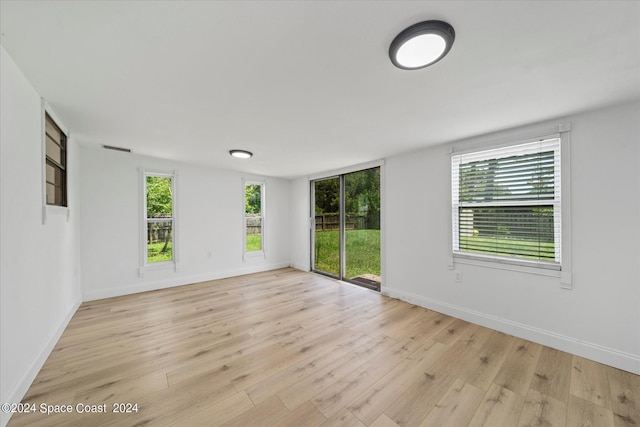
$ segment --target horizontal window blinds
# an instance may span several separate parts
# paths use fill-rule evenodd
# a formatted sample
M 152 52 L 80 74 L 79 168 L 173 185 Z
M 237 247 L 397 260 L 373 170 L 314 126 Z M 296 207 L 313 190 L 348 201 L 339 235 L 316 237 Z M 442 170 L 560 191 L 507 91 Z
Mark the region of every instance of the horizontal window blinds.
M 482 151 L 452 155 L 452 208 L 454 253 L 506 258 L 531 261 L 560 266 L 560 141 L 559 136 L 538 141 Z

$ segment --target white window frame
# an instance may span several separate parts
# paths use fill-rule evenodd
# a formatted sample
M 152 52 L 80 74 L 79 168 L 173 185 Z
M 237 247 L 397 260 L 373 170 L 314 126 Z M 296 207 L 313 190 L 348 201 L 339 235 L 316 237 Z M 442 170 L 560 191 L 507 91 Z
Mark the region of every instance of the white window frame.
M 179 234 L 178 219 L 178 171 L 162 171 L 139 168 L 140 206 L 140 227 L 139 276 L 144 277 L 145 271 L 158 270 L 173 268 L 175 272 L 179 271 L 179 249 L 178 238 Z M 172 180 L 172 260 L 168 261 L 148 263 L 147 236 L 147 226 L 148 220 L 147 215 L 146 178 L 149 176 L 155 176 L 173 179 Z
M 562 288 L 568 289 L 572 288 L 571 267 L 572 262 L 571 209 L 570 133 L 571 123 L 564 123 L 553 129 L 548 129 L 544 132 L 533 133 L 536 135 L 545 135 L 531 137 L 503 139 L 499 142 L 489 142 L 469 148 L 465 147 L 460 149 L 452 145 L 450 152 L 451 156 L 461 154 L 479 152 L 527 143 L 552 138 L 559 138 L 560 140 L 561 187 L 555 190 L 561 193 L 561 197 L 559 201 L 560 233 L 556 242 L 561 250 L 561 257 L 559 265 L 555 266 L 533 260 L 529 261 L 504 257 L 469 253 L 467 252 L 461 253 L 455 251 L 455 237 L 456 229 L 455 216 L 454 185 L 452 180 L 450 190 L 451 198 L 451 214 L 449 255 L 449 269 L 455 269 L 456 264 L 464 264 L 515 271 L 533 274 L 558 277 Z
M 243 178 L 242 183 L 242 241 L 243 261 L 245 261 L 249 258 L 258 257 L 266 257 L 266 251 L 265 247 L 266 239 L 266 189 L 266 182 L 258 180 L 247 180 Z M 246 247 L 247 241 L 247 229 L 246 225 L 249 217 L 246 216 L 246 187 L 249 185 L 259 185 L 261 189 L 260 195 L 261 199 L 261 211 L 260 215 L 261 221 L 261 249 L 254 251 L 247 251 Z
M 70 139 L 70 133 L 67 128 L 55 113 L 52 108 L 44 98 L 41 98 L 41 166 L 42 198 L 42 223 L 46 225 L 48 216 L 65 216 L 68 223 L 70 216 L 70 208 L 71 204 L 69 188 L 69 184 L 70 176 L 68 172 L 71 146 Z M 47 204 L 46 171 L 46 115 L 49 115 L 56 124 L 65 135 L 67 143 L 65 148 L 66 162 L 65 170 L 66 178 L 66 182 L 67 206 L 59 206 Z

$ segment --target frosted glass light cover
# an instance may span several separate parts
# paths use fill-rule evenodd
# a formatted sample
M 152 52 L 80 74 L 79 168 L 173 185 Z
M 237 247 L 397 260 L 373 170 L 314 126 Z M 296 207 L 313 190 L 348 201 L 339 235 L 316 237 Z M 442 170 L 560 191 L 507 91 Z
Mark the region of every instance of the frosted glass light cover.
M 251 158 L 253 154 L 251 152 L 244 150 L 230 150 L 229 152 L 231 156 L 238 158 L 245 159 Z
M 399 48 L 396 55 L 396 59 L 398 63 L 407 68 L 414 68 L 423 67 L 435 61 L 441 57 L 446 48 L 446 42 L 442 36 L 434 34 L 423 34 L 408 40 Z

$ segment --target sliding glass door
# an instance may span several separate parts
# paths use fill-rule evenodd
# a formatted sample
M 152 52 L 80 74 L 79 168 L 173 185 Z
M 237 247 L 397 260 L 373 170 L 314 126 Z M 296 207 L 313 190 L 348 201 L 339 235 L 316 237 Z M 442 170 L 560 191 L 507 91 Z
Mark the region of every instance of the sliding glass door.
M 380 275 L 380 168 L 375 168 L 344 175 L 344 207 L 345 211 L 344 252 L 345 267 L 343 277 L 348 280 L 360 285 L 378 290 L 381 282 Z
M 379 291 L 381 281 L 380 264 L 380 167 L 369 169 L 311 182 L 314 222 L 312 238 L 313 270 Z
M 340 222 L 340 202 L 341 194 L 340 177 L 334 177 L 313 182 L 313 188 L 315 212 L 315 225 L 313 239 L 313 269 L 317 271 L 329 274 L 333 276 L 340 277 L 341 264 L 340 255 L 340 243 L 341 239 Z

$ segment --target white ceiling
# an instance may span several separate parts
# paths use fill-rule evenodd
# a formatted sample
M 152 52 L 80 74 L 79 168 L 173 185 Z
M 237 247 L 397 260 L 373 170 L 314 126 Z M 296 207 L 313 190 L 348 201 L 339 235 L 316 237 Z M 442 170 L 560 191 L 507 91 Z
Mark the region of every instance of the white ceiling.
M 482 1 L 254 1 L 167 1 L 109 2 L 87 1 L 0 1 L 1 44 L 81 144 L 98 146 L 102 144 L 128 147 L 141 154 L 273 176 L 294 177 L 352 165 L 428 146 L 640 98 L 640 2 Z M 407 72 L 393 67 L 388 57 L 388 46 L 397 33 L 413 23 L 431 19 L 447 20 L 456 30 L 456 40 L 449 55 L 432 67 Z M 249 149 L 256 154 L 252 160 L 235 160 L 227 154 L 231 148 Z

